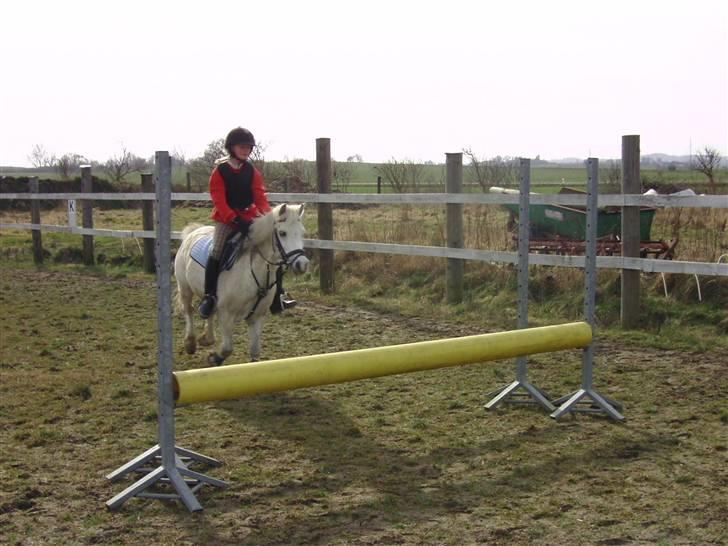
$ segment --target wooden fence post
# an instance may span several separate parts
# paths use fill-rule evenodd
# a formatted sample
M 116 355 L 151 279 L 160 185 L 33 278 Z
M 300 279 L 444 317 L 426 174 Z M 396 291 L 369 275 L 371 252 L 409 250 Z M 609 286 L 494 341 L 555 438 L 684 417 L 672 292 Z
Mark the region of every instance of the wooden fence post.
M 186 172 L 186 190 L 189 194 L 191 191 L 191 174 L 188 170 L 188 172 Z M 154 190 L 152 184 L 152 191 L 151 189 L 152 193 Z
M 94 239 L 92 235 L 83 235 L 83 263 L 86 265 L 94 265 Z M 82 228 L 87 229 L 93 229 L 93 203 L 89 200 L 84 199 L 82 203 Z M 92 193 L 92 183 L 91 166 L 85 165 L 81 167 L 81 189 L 82 193 Z
M 32 230 L 33 255 L 34 263 L 39 264 L 43 264 L 43 257 L 42 238 L 40 228 Z M 31 224 L 41 224 L 40 213 L 40 200 L 31 200 Z M 38 194 L 39 192 L 39 181 L 37 177 L 31 177 L 29 180 L 29 189 L 31 193 Z
M 463 295 L 464 261 L 460 259 L 448 258 L 446 270 L 446 296 L 448 304 L 456 304 L 462 302 Z M 446 216 L 447 248 L 464 248 L 463 223 L 463 204 L 447 203 L 446 208 Z M 446 153 L 446 193 L 451 194 L 462 194 L 463 175 L 462 153 Z
M 148 273 L 153 273 L 156 271 L 155 264 L 155 240 L 150 238 L 144 238 L 143 245 L 143 270 Z M 152 232 L 155 228 L 154 223 L 154 202 L 146 200 L 142 202 L 142 218 L 143 230 Z M 155 193 L 153 174 L 144 172 L 141 176 L 142 193 Z M 188 185 L 189 183 L 189 172 L 188 174 Z
M 317 190 L 319 194 L 329 194 L 331 190 L 331 169 L 330 138 L 316 138 Z M 333 293 L 335 288 L 334 281 L 334 251 L 330 249 L 318 249 L 319 261 L 320 288 L 325 293 Z M 333 240 L 333 207 L 331 203 L 318 203 L 318 235 L 320 240 Z
M 621 327 L 626 328 L 633 328 L 639 323 L 640 309 L 640 270 L 621 269 Z M 640 165 L 640 135 L 623 135 L 622 140 L 622 194 L 641 194 Z M 637 205 L 629 207 L 622 207 L 621 216 L 622 257 L 640 257 L 640 209 Z

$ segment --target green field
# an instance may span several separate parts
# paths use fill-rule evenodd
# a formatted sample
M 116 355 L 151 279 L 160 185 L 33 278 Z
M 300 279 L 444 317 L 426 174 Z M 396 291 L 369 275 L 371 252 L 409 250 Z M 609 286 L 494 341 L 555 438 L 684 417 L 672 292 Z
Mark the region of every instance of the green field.
M 586 187 L 586 169 L 579 166 L 537 166 L 532 168 L 532 186 L 538 186 L 540 192 L 556 192 L 561 186 Z M 692 188 L 699 192 L 706 191 L 706 177 L 697 171 L 681 170 L 672 171 L 666 170 L 642 169 L 641 174 L 643 186 L 654 185 L 667 186 L 667 190 Z M 376 163 L 341 163 L 350 173 L 350 177 L 345 184 L 334 177 L 332 186 L 335 191 L 346 191 L 356 193 L 375 193 L 377 189 L 377 177 L 381 174 Z M 422 165 L 418 191 L 436 192 L 444 191 L 445 165 Z M 0 175 L 17 177 L 37 174 L 40 178 L 61 179 L 58 174 L 50 172 L 35 173 L 31 168 L 20 171 L 0 168 Z M 176 167 L 173 170 L 173 184 L 181 190 L 186 189 L 187 179 L 187 169 Z M 469 166 L 464 165 L 464 182 L 466 191 L 482 191 L 474 179 Z M 306 181 L 310 189 L 315 189 L 315 162 L 306 162 Z M 206 191 L 206 180 L 192 180 L 191 191 Z M 721 172 L 720 193 L 728 193 L 728 177 Z M 140 184 L 140 175 L 135 173 L 127 176 L 124 181 L 131 184 Z M 271 161 L 273 172 L 280 172 L 283 168 L 280 163 Z M 384 179 L 382 186 L 383 193 L 389 193 L 393 190 Z M 602 181 L 606 181 L 606 175 L 602 174 Z M 93 175 L 104 177 L 99 172 Z

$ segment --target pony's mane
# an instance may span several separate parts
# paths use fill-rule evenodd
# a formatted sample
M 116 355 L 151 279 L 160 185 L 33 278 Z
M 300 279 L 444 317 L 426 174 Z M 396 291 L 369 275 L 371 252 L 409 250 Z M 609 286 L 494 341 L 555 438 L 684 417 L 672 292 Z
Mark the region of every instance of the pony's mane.
M 255 219 L 251 226 L 248 237 L 252 243 L 253 247 L 259 245 L 265 241 L 272 235 L 273 230 L 275 227 L 275 222 L 278 215 L 278 211 L 281 205 L 278 205 L 270 212 Z

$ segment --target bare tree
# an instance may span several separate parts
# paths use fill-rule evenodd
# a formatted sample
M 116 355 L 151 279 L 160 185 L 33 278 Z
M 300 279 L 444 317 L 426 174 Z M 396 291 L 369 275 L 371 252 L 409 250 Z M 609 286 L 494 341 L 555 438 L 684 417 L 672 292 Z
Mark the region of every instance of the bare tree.
M 463 152 L 470 160 L 470 177 L 476 181 L 484 192 L 487 192 L 490 186 L 506 186 L 515 184 L 517 180 L 517 161 L 513 158 L 506 156 L 496 156 L 488 160 L 480 160 L 471 149 L 464 149 Z
M 154 165 L 154 160 L 152 159 L 143 158 L 137 155 L 131 154 L 131 158 L 130 162 L 131 166 L 131 172 L 140 172 L 152 170 Z
M 275 180 L 270 180 L 279 191 L 302 193 L 309 190 L 315 177 L 315 164 L 303 159 L 294 159 L 279 163 L 279 173 Z
M 187 164 L 187 160 L 184 152 L 175 149 L 171 154 L 172 161 L 173 167 L 177 167 L 184 168 Z
M 379 172 L 383 178 L 393 189 L 397 193 L 414 193 L 418 189 L 423 170 L 423 166 L 410 160 L 399 161 L 393 158 L 391 160 L 376 167 L 377 172 Z
M 471 183 L 473 180 L 478 183 L 483 191 L 487 192 L 490 184 L 488 182 L 485 161 L 481 161 L 473 151 L 469 147 L 462 150 L 464 154 L 470 161 L 471 168 L 468 172 Z
M 55 160 L 54 168 L 60 175 L 63 179 L 68 179 L 71 174 L 79 169 L 82 164 L 88 163 L 88 161 L 83 155 L 72 153 L 68 153 Z
M 604 166 L 600 168 L 600 179 L 605 180 L 609 184 L 619 184 L 621 180 L 621 160 L 609 160 L 605 162 Z
M 209 143 L 202 155 L 188 162 L 188 166 L 191 178 L 195 182 L 198 191 L 202 191 L 206 186 L 211 173 L 215 166 L 215 162 L 227 154 L 224 145 L 225 138 L 220 138 Z
M 33 166 L 36 168 L 51 168 L 55 166 L 56 160 L 55 156 L 48 153 L 42 145 L 38 144 L 34 145 L 28 158 Z
M 347 193 L 350 185 L 353 174 L 353 170 L 350 162 L 333 162 L 333 185 L 341 192 Z
M 715 183 L 716 171 L 720 167 L 721 155 L 716 149 L 707 146 L 702 150 L 697 152 L 695 157 L 696 161 L 695 170 L 704 174 L 708 179 L 712 193 L 717 193 L 716 182 Z
M 125 175 L 131 172 L 131 154 L 124 148 L 122 148 L 121 154 L 112 156 L 103 164 L 102 169 L 103 171 L 112 181 L 117 182 L 122 181 Z

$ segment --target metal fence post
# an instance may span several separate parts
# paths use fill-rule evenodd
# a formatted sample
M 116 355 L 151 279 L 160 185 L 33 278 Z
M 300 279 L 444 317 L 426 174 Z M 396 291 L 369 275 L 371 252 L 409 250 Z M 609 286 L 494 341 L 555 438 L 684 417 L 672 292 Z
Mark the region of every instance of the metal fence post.
M 621 327 L 626 328 L 633 328 L 638 324 L 640 312 L 640 270 L 621 269 Z M 640 167 L 640 135 L 624 135 L 622 139 L 622 194 L 641 194 Z M 640 206 L 630 206 L 621 208 L 621 223 L 622 257 L 640 257 Z
M 94 240 L 93 235 L 83 235 L 83 263 L 86 265 L 94 265 Z M 84 198 L 82 205 L 82 227 L 85 229 L 93 229 L 93 202 Z M 92 181 L 91 166 L 85 165 L 81 167 L 81 191 L 84 193 L 92 193 Z
M 43 264 L 43 257 L 42 238 L 40 228 L 34 229 L 32 231 L 33 255 L 34 263 L 39 264 Z M 41 224 L 40 213 L 40 200 L 31 200 L 31 224 Z M 39 192 L 39 181 L 37 177 L 31 177 L 29 180 L 29 189 L 31 193 L 38 194 Z
M 317 186 L 319 194 L 331 194 L 331 169 L 330 138 L 316 138 L 316 147 Z M 325 293 L 333 293 L 335 288 L 334 277 L 334 251 L 330 249 L 318 249 L 319 261 L 320 289 Z M 320 240 L 333 240 L 333 207 L 331 203 L 318 203 L 318 233 Z
M 463 301 L 464 259 L 448 258 L 446 269 L 446 299 L 449 304 L 456 304 Z M 464 245 L 463 224 L 463 204 L 449 203 L 446 206 L 446 225 L 447 247 L 462 249 Z M 462 153 L 446 153 L 446 193 L 451 194 L 462 194 L 463 173 Z

